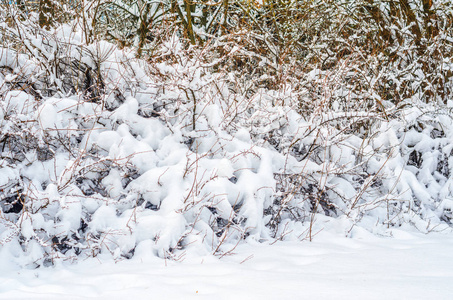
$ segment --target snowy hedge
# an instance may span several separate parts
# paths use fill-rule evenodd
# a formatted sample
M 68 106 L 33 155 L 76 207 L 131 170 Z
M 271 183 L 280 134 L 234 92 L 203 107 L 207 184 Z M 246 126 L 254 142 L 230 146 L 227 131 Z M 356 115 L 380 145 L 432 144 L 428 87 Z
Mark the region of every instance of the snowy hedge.
M 343 59 L 330 69 L 315 68 L 272 88 L 263 74 L 258 77 L 232 69 L 234 54 L 244 59 L 244 53 L 227 42 L 222 45 L 225 57 L 218 56 L 219 43 L 200 47 L 188 47 L 176 34 L 170 35 L 159 46 L 154 57 L 140 60 L 131 48 L 121 49 L 105 41 L 86 42 L 86 32 L 76 23 L 49 30 L 34 28 L 32 16 L 7 32 L 25 37 L 22 47 L 0 47 L 0 148 L 0 256 L 24 266 L 33 267 L 107 254 L 118 260 L 130 258 L 138 252 L 150 252 L 162 258 L 181 259 L 187 250 L 220 255 L 231 254 L 242 241 L 311 240 L 329 217 L 344 220 L 340 232 L 350 237 L 358 226 L 378 234 L 387 234 L 385 228 L 410 226 L 422 232 L 449 229 L 452 217 L 452 117 L 453 101 L 424 103 L 425 90 L 414 88 L 411 96 L 403 99 L 382 99 L 379 95 L 382 76 L 373 57 L 366 61 Z M 396 85 L 403 71 L 384 69 L 385 75 L 393 78 Z M 445 66 L 452 69 L 451 61 L 445 61 Z M 424 82 L 410 79 L 417 85 Z

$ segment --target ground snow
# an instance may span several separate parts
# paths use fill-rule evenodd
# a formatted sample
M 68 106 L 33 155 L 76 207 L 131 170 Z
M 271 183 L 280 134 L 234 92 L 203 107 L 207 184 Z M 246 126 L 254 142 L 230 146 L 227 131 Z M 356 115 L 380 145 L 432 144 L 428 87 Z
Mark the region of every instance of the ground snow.
M 319 233 L 314 242 L 280 242 L 273 245 L 258 243 L 239 244 L 235 255 L 220 258 L 209 255 L 201 257 L 195 253 L 188 253 L 182 262 L 166 261 L 151 255 L 137 255 L 133 259 L 115 263 L 111 260 L 90 259 L 75 265 L 29 270 L 11 268 L 8 272 L 2 272 L 0 276 L 0 299 L 195 299 L 451 299 L 453 274 L 453 234 L 435 234 L 425 235 L 392 229 L 393 238 L 373 236 L 364 232 L 356 238 L 347 238 L 327 232 Z

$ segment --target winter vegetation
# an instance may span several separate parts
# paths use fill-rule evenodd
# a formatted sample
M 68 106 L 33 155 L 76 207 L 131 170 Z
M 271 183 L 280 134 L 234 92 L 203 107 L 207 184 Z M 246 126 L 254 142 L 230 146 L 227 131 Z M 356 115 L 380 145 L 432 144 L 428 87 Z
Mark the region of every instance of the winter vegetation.
M 236 252 L 244 243 L 315 240 L 325 220 L 337 220 L 335 230 L 350 238 L 364 231 L 390 237 L 392 228 L 427 233 L 451 231 L 453 214 L 453 4 L 451 0 L 259 0 L 111 0 L 21 0 L 0 2 L 0 261 L 9 261 L 25 268 L 45 267 L 91 258 L 123 260 L 145 253 L 170 261 L 182 261 L 187 251 L 223 257 Z

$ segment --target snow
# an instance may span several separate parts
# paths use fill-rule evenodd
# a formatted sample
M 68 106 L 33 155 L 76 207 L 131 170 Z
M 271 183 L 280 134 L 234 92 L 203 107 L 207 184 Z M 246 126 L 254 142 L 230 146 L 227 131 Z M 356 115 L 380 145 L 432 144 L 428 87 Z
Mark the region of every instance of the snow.
M 186 47 L 175 32 L 153 51 L 153 57 L 138 58 L 133 48 L 120 49 L 107 41 L 89 41 L 77 22 L 46 31 L 33 27 L 27 19 L 18 21 L 17 30 L 24 35 L 23 43 L 34 50 L 19 54 L 16 48 L 0 48 L 0 123 L 1 127 L 0 198 L 0 298 L 85 299 L 152 298 L 289 299 L 297 298 L 374 299 L 448 299 L 452 293 L 453 214 L 452 103 L 419 102 L 422 94 L 415 92 L 428 77 L 417 66 L 401 75 L 384 69 L 399 87 L 410 81 L 414 95 L 400 100 L 380 96 L 378 78 L 365 68 L 367 86 L 359 92 L 353 79 L 360 66 L 344 60 L 328 71 L 306 66 L 306 73 L 287 82 L 285 87 L 267 87 L 225 65 L 214 69 L 209 48 Z M 271 64 L 267 57 L 233 46 L 230 55 L 236 51 L 259 58 L 258 68 Z M 261 81 L 276 79 L 269 73 L 258 77 Z
M 234 255 L 219 258 L 188 253 L 181 262 L 159 259 L 145 251 L 137 253 L 135 258 L 116 263 L 111 260 L 90 259 L 75 265 L 29 270 L 11 268 L 0 273 L 0 299 L 150 299 L 257 299 L 451 299 L 453 274 L 453 234 L 434 234 L 426 235 L 393 229 L 393 237 L 377 237 L 370 234 L 364 234 L 355 238 L 347 238 L 327 232 L 319 232 L 314 242 L 281 242 L 271 245 L 267 243 L 244 244 L 237 247 Z

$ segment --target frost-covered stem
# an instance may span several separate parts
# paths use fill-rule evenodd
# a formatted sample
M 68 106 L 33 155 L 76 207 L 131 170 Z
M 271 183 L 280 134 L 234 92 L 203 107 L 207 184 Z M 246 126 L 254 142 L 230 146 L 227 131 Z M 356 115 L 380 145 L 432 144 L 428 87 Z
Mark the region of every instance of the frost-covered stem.
M 139 19 L 140 25 L 138 30 L 137 31 L 138 36 L 139 40 L 137 52 L 137 56 L 140 57 L 142 56 L 143 47 L 144 47 L 149 30 L 149 26 L 147 18 L 148 15 L 151 7 L 148 3 L 142 5 L 144 6 L 140 8 L 141 10 L 139 13 Z
M 223 25 L 221 34 L 225 34 L 227 31 L 226 32 L 227 24 L 227 20 L 228 12 L 229 2 L 228 0 L 224 0 L 223 3 L 224 8 L 223 21 Z
M 195 130 L 196 130 L 196 116 L 197 104 L 197 100 L 195 96 L 195 94 L 193 90 L 191 90 L 192 95 L 193 99 L 193 105 L 192 122 L 192 129 Z
M 314 208 L 313 208 L 310 220 L 309 231 L 309 241 L 311 242 L 313 238 L 313 226 L 316 218 L 315 217 L 318 210 L 321 199 L 321 197 L 323 197 L 322 193 L 325 189 L 327 184 L 329 175 L 329 171 L 328 167 L 330 163 L 327 151 L 324 151 L 324 156 L 322 164 L 321 177 L 319 180 L 319 188 L 316 196 Z M 327 149 L 328 147 L 329 141 L 330 140 L 326 139 L 324 148 Z M 328 96 L 323 99 L 323 102 L 326 102 L 328 100 Z M 324 103 L 320 105 L 323 106 Z
M 312 231 L 313 233 L 313 227 L 315 220 L 315 212 L 317 211 L 319 203 L 319 199 L 316 199 L 316 203 L 315 207 L 314 207 L 310 217 L 309 232 L 309 241 L 311 242 L 313 238 Z

